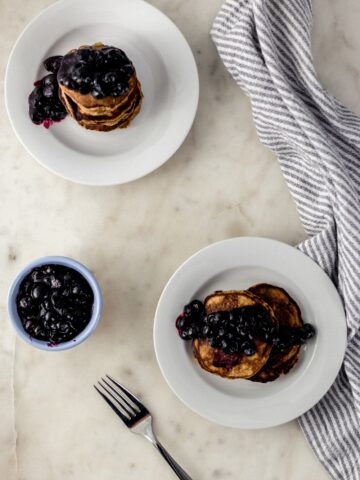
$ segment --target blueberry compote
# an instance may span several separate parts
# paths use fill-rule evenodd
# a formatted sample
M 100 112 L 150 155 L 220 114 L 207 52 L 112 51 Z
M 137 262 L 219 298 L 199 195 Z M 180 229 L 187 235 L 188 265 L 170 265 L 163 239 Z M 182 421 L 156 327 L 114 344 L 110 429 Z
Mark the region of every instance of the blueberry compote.
M 20 285 L 16 300 L 17 310 L 25 331 L 33 338 L 46 341 L 52 344 L 56 344 L 68 341 L 77 336 L 88 324 L 92 315 L 93 302 L 94 298 L 92 289 L 85 278 L 77 270 L 60 265 L 50 264 L 35 268 L 23 279 Z
M 34 83 L 34 88 L 29 97 L 29 114 L 33 123 L 38 124 L 42 124 L 48 129 L 52 123 L 61 121 L 66 117 L 67 112 L 59 96 L 59 87 L 56 76 L 59 67 L 63 58 L 62 56 L 54 56 L 47 59 L 43 62 L 44 66 L 50 73 Z
M 217 350 L 218 362 L 237 362 L 239 355 L 252 356 L 256 351 L 256 338 L 274 346 L 280 353 L 293 346 L 302 344 L 315 335 L 314 327 L 308 323 L 299 328 L 277 328 L 272 322 L 266 309 L 260 305 L 246 306 L 228 311 L 222 311 L 207 314 L 202 301 L 195 300 L 185 306 L 183 311 L 176 320 L 176 327 L 180 336 L 184 340 L 207 339 L 209 344 Z M 227 357 L 222 357 L 221 352 L 225 353 Z
M 71 52 L 64 56 L 57 74 L 57 78 L 60 84 L 65 87 L 83 94 L 90 94 L 95 98 L 103 98 L 108 96 L 117 97 L 125 94 L 129 89 L 129 80 L 134 75 L 135 71 L 132 63 L 123 51 L 115 47 L 109 46 L 95 47 L 97 46 L 90 46 L 80 48 Z

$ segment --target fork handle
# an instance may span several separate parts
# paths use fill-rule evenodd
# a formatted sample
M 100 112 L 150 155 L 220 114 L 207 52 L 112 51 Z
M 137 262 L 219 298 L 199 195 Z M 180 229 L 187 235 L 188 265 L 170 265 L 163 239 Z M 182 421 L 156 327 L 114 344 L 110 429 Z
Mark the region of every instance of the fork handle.
M 183 470 L 160 443 L 160 442 L 156 440 L 156 444 L 155 442 L 154 445 L 158 450 L 162 456 L 170 466 L 179 479 L 184 480 L 192 480 L 190 476 Z

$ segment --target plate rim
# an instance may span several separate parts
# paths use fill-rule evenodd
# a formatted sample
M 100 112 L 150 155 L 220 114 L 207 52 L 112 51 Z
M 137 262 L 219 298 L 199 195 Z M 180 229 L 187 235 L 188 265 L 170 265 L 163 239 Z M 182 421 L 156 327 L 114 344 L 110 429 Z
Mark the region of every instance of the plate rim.
M 335 381 L 343 364 L 347 343 L 347 328 L 346 317 L 343 302 L 340 295 L 331 279 L 326 273 L 314 260 L 297 248 L 286 243 L 272 238 L 251 236 L 239 236 L 218 241 L 210 244 L 198 250 L 183 261 L 170 277 L 163 288 L 156 307 L 153 326 L 153 335 L 154 349 L 157 363 L 162 375 L 170 389 L 181 402 L 191 410 L 203 418 L 215 424 L 238 429 L 253 430 L 276 427 L 297 419 L 312 408 L 324 397 Z M 168 288 L 182 269 L 200 255 L 202 255 L 213 248 L 230 243 L 242 242 L 246 241 L 272 244 L 283 247 L 294 253 L 320 270 L 332 286 L 337 296 L 338 305 L 342 312 L 343 340 L 343 345 L 339 346 L 341 361 L 337 367 L 336 374 L 325 391 L 312 402 L 310 406 L 306 405 L 306 408 L 298 409 L 300 413 L 295 413 L 295 415 L 280 421 L 269 421 L 263 424 L 258 424 L 250 426 L 244 426 L 228 421 L 222 421 L 213 418 L 195 407 L 177 391 L 171 380 L 165 372 L 163 365 L 159 357 L 159 353 L 157 344 L 158 320 L 158 316 L 161 305 L 166 295 Z
M 194 76 L 193 89 L 194 101 L 189 117 L 188 123 L 182 134 L 177 140 L 172 142 L 172 148 L 169 148 L 169 152 L 162 156 L 158 154 L 157 161 L 148 168 L 146 162 L 140 172 L 129 175 L 125 178 L 118 178 L 114 180 L 108 180 L 95 183 L 94 178 L 87 180 L 83 178 L 74 178 L 69 174 L 61 172 L 49 165 L 42 159 L 34 153 L 21 136 L 11 113 L 11 105 L 9 105 L 9 73 L 12 63 L 14 55 L 24 37 L 31 28 L 49 11 L 59 8 L 65 4 L 72 5 L 74 0 L 59 0 L 54 3 L 47 6 L 30 19 L 20 33 L 11 49 L 6 65 L 4 79 L 4 99 L 5 109 L 12 129 L 20 143 L 28 154 L 42 167 L 61 178 L 82 185 L 102 187 L 120 185 L 133 182 L 154 172 L 172 158 L 186 140 L 194 123 L 198 109 L 200 93 L 200 83 L 198 67 L 195 58 L 194 54 L 185 36 L 175 22 L 160 9 L 144 0 L 131 0 L 132 5 L 137 2 L 140 6 L 145 5 L 164 20 L 168 22 L 181 38 L 184 48 L 188 53 Z M 129 0 L 119 0 L 119 2 L 127 3 Z

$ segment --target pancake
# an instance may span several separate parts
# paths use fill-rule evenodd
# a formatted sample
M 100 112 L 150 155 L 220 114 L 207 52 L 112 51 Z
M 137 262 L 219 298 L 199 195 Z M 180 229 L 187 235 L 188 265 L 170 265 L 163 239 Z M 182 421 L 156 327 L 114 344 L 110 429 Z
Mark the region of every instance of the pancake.
M 66 88 L 61 89 L 60 96 L 68 112 L 81 126 L 91 130 L 104 131 L 108 131 L 120 128 L 126 128 L 139 112 L 141 107 L 142 95 L 140 83 L 137 80 L 135 88 L 131 94 L 122 99 L 122 103 L 118 105 L 114 105 L 107 107 L 103 105 L 100 107 L 84 108 L 83 105 L 74 102 L 73 95 L 69 95 Z M 80 94 L 77 97 L 78 100 Z
M 278 322 L 279 328 L 284 327 L 288 327 L 295 328 L 303 326 L 303 322 L 300 309 L 294 300 L 288 294 L 284 289 L 264 283 L 252 286 L 248 290 L 262 299 L 269 304 L 273 311 Z M 250 380 L 264 383 L 275 380 L 281 375 L 288 373 L 298 360 L 300 349 L 300 345 L 295 345 L 287 348 L 284 352 L 280 352 L 276 347 L 274 347 L 265 366 Z
M 220 349 L 211 347 L 206 339 L 194 339 L 192 346 L 194 355 L 201 367 L 208 372 L 231 379 L 240 378 L 249 378 L 253 376 L 265 365 L 269 358 L 272 348 L 272 346 L 257 338 L 254 339 L 256 346 L 256 354 L 249 356 L 242 354 L 236 354 L 232 355 L 226 354 Z M 204 305 L 207 313 L 212 313 L 220 311 L 228 311 L 245 306 L 261 305 L 267 312 L 272 322 L 276 325 L 276 319 L 272 310 L 265 301 L 248 291 L 234 291 L 226 291 L 216 292 L 205 299 Z
M 84 46 L 72 50 L 64 57 L 58 73 L 59 91 L 59 96 L 67 111 L 77 122 L 81 126 L 87 129 L 99 131 L 108 131 L 120 128 L 126 128 L 140 111 L 143 96 L 140 83 L 137 78 L 135 68 L 124 52 L 116 48 L 98 43 L 92 46 Z M 108 75 L 112 76 L 111 84 L 105 84 Z M 101 90 L 90 90 L 89 84 L 90 80 L 95 89 L 100 88 Z M 73 73 L 81 70 L 82 74 Z

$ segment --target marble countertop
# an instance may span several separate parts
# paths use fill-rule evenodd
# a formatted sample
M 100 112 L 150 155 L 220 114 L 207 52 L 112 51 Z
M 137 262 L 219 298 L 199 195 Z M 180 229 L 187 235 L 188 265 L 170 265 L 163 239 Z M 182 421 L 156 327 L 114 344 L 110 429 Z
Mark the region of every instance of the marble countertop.
M 2 414 L 0 434 L 0 477 L 5 480 L 48 480 L 173 479 L 173 474 L 147 441 L 130 434 L 117 422 L 111 410 L 103 405 L 90 386 L 105 372 L 112 373 L 141 395 L 155 417 L 155 427 L 164 445 L 195 479 L 326 480 L 328 476 L 310 450 L 296 422 L 267 430 L 243 431 L 217 426 L 191 412 L 170 391 L 157 366 L 152 343 L 153 316 L 158 298 L 169 276 L 191 254 L 212 242 L 234 236 L 251 235 L 268 236 L 294 245 L 305 237 L 296 209 L 287 189 L 275 156 L 259 143 L 252 119 L 249 101 L 226 72 L 208 35 L 211 23 L 223 0 L 150 0 L 179 25 L 190 44 L 200 70 L 200 103 L 194 126 L 180 150 L 159 170 L 131 184 L 107 188 L 93 188 L 70 183 L 47 172 L 26 153 L 11 130 L 4 108 L 3 84 L 1 80 L 0 146 L 1 150 L 0 293 L 0 406 Z M 94 271 L 104 290 L 105 306 L 103 318 L 95 334 L 81 346 L 68 352 L 54 354 L 35 350 L 17 339 L 8 323 L 5 305 L 9 282 L 21 266 L 32 259 L 47 254 L 67 255 L 82 261 Z M 314 0 L 315 22 L 313 46 L 315 61 L 321 82 L 350 108 L 360 113 L 360 66 L 358 53 L 360 48 L 360 4 L 355 0 Z M 0 32 L 1 79 L 11 47 L 27 22 L 52 0 L 1 1 Z

